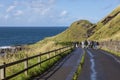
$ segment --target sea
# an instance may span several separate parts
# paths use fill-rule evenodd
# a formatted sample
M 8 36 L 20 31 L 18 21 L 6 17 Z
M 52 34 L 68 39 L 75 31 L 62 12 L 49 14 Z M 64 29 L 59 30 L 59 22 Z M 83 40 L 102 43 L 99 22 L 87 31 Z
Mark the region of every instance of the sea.
M 32 44 L 44 39 L 44 38 L 53 36 L 58 34 L 67 29 L 67 27 L 0 27 L 0 47 L 7 46 L 14 46 L 19 45 Z

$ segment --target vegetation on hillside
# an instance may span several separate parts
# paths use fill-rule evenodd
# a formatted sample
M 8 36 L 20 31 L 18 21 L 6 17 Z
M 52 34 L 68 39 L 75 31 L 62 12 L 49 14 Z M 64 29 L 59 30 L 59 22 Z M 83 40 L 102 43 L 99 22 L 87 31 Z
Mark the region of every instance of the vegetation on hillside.
M 26 55 L 29 56 L 31 56 L 45 52 L 60 48 L 67 45 L 71 45 L 71 42 L 80 41 L 78 42 L 85 40 L 89 38 L 91 40 L 96 40 L 100 41 L 109 40 L 116 40 L 120 41 L 120 6 L 113 11 L 113 12 L 103 19 L 96 24 L 92 24 L 92 23 L 86 20 L 83 20 L 77 21 L 71 24 L 71 26 L 63 32 L 55 36 L 47 38 L 34 44 L 26 46 L 26 49 L 21 51 L 18 51 L 18 52 L 14 54 L 10 53 L 10 55 L 6 55 L 6 57 L 1 57 L 0 60 L 0 64 L 4 63 L 2 62 L 7 62 L 7 63 L 22 59 L 26 57 Z M 13 72 L 18 70 L 19 67 L 19 69 L 23 68 L 23 66 L 18 67 L 18 66 L 19 65 L 14 66 L 17 67 L 17 68 L 8 69 L 8 74 L 13 73 Z M 80 67 L 79 66 L 78 71 L 82 68 L 81 67 L 81 64 Z M 36 68 L 36 69 L 33 70 L 39 71 L 38 69 L 40 68 Z M 30 62 L 32 63 L 36 61 L 35 59 L 34 61 Z M 49 64 L 47 63 L 46 63 L 45 65 L 45 66 L 49 66 L 47 65 L 46 64 Z M 35 72 L 34 74 L 38 73 L 39 72 Z M 54 60 L 56 61 L 59 59 Z M 20 79 L 22 80 L 23 77 Z M 78 74 L 79 72 L 77 72 L 77 73 Z M 24 75 L 20 75 L 22 76 Z
M 12 62 L 25 58 L 31 56 L 39 54 L 45 52 L 61 48 L 62 47 L 66 45 L 61 45 L 61 43 L 56 43 L 55 41 L 47 40 L 49 39 L 45 39 L 41 41 L 36 43 L 37 44 L 34 44 L 26 46 L 26 49 L 21 51 L 16 52 L 18 53 L 11 54 L 11 53 L 7 55 L 4 57 L 0 57 L 0 64 L 3 64 L 3 62 L 9 63 Z M 57 56 L 49 61 L 44 62 L 42 65 L 42 67 L 37 66 L 29 70 L 28 75 L 29 76 L 24 75 L 24 73 L 19 75 L 16 77 L 15 77 L 12 79 L 10 80 L 16 80 L 16 79 L 20 80 L 24 80 L 28 79 L 32 76 L 34 76 L 38 74 L 40 74 L 47 70 L 48 69 L 60 59 L 65 56 L 72 51 L 72 49 L 68 51 L 63 53 L 59 56 Z M 19 71 L 24 69 L 24 63 L 19 63 L 19 64 L 9 67 L 6 69 L 7 75 L 7 76 L 15 73 Z M 29 66 L 34 64 L 39 60 L 36 58 L 32 60 L 29 60 Z M 41 58 L 41 59 L 45 60 L 47 57 L 47 55 L 46 55 Z M 57 54 L 59 53 L 58 51 Z M 55 55 L 50 55 L 53 56 Z
M 59 34 L 56 36 L 52 37 L 52 39 L 56 40 L 54 41 L 65 42 L 70 42 L 81 41 L 86 39 L 94 33 L 92 33 L 92 29 L 94 26 L 95 25 L 86 20 L 79 20 L 81 21 L 77 21 L 71 24 L 71 26 L 66 30 L 60 34 Z
M 16 53 L 7 53 L 9 54 L 5 56 L 7 57 L 1 57 L 0 60 L 0 64 L 4 63 L 2 62 L 7 62 L 7 63 L 15 61 L 21 59 L 25 58 L 27 54 L 28 57 L 31 56 L 45 52 L 57 49 L 63 47 L 63 45 L 59 44 L 58 44 L 54 41 L 49 40 L 45 39 L 44 40 L 37 42 L 37 43 L 26 46 L 26 49 L 22 50 L 23 51 L 19 51 Z
M 107 40 L 120 40 L 120 6 L 117 8 L 110 14 L 102 20 L 101 21 L 97 23 L 96 28 L 96 32 L 90 37 L 91 38 L 89 39 L 102 41 Z

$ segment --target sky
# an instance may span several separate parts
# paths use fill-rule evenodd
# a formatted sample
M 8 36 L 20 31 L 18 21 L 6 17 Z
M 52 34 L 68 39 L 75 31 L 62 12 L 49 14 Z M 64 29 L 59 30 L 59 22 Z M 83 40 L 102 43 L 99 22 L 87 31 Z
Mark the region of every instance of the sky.
M 17 26 L 21 27 L 28 26 L 36 26 L 40 27 L 47 26 L 67 26 L 71 25 L 71 23 L 77 20 L 85 19 L 90 21 L 94 23 L 96 23 L 104 17 L 106 16 L 120 4 L 120 0 L 0 0 L 0 27 L 3 26 Z

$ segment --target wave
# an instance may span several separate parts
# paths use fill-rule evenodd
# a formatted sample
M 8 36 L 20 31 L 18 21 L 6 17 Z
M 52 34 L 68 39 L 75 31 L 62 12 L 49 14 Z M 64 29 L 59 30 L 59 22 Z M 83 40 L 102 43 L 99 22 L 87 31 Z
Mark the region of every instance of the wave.
M 11 46 L 1 46 L 0 49 L 10 49 L 14 47 Z

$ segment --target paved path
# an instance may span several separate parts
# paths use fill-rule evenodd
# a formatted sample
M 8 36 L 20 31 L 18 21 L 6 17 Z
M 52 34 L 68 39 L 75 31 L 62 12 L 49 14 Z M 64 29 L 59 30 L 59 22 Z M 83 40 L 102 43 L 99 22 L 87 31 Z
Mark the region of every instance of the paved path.
M 105 51 L 99 50 L 90 49 L 86 49 L 87 55 L 85 57 L 85 62 L 83 66 L 83 68 L 79 76 L 79 79 L 77 80 L 120 80 L 120 57 L 117 57 Z
M 42 75 L 37 77 L 34 79 L 31 80 L 72 80 L 73 75 L 77 68 L 80 62 L 81 57 L 83 53 L 83 50 L 80 48 L 75 48 L 77 49 L 62 60 L 61 61 L 61 62 L 56 64 L 50 69 L 48 70 L 50 71 L 48 71 Z

